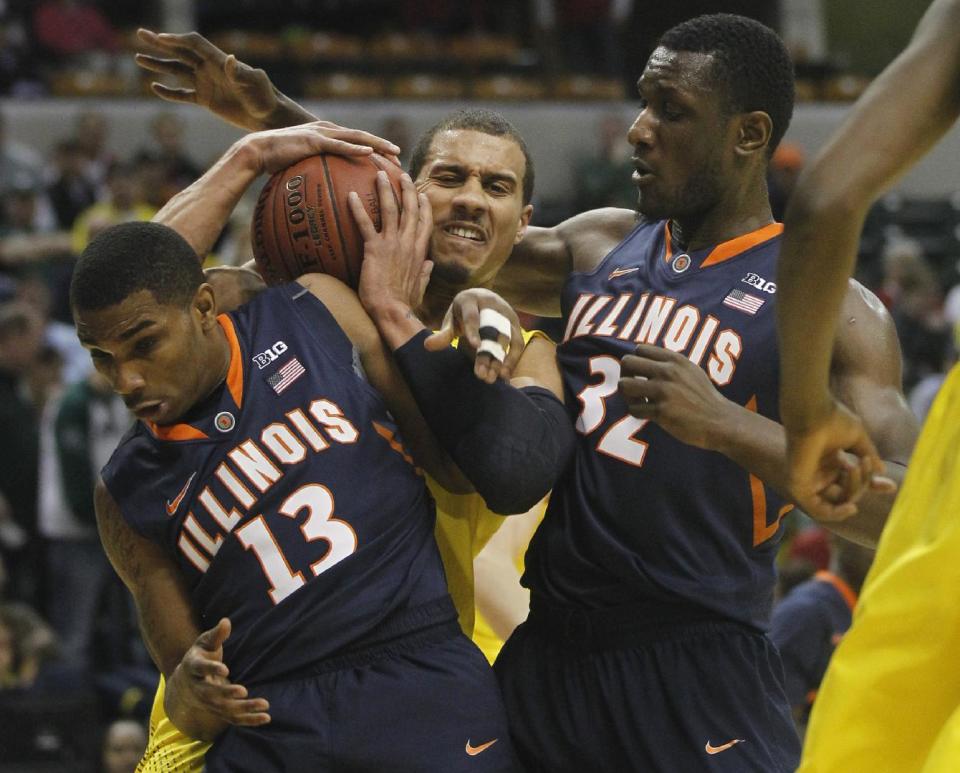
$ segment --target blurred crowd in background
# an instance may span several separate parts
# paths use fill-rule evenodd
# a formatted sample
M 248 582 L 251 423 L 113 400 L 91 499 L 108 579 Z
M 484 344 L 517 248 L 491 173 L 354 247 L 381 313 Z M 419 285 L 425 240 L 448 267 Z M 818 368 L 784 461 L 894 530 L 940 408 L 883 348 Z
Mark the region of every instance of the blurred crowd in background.
M 147 220 L 213 160 L 192 156 L 180 117 L 149 103 L 155 114 L 141 144 L 120 154 L 109 151 L 108 122 L 93 108 L 64 122 L 62 138 L 48 155 L 6 136 L 0 114 L 0 428 L 0 652 L 0 770 L 132 771 L 144 741 L 143 730 L 157 676 L 140 640 L 130 599 L 104 557 L 95 529 L 92 499 L 95 476 L 133 420 L 122 403 L 98 377 L 73 332 L 66 293 L 73 263 L 88 241 L 106 226 L 131 219 Z M 622 50 L 623 36 L 636 28 L 636 4 L 611 0 L 557 0 L 551 3 L 490 2 L 289 2 L 271 8 L 271 23 L 264 25 L 261 2 L 208 0 L 195 4 L 201 28 L 228 49 L 265 66 L 294 95 L 336 96 L 326 65 L 350 60 L 351 40 L 373 41 L 409 64 L 409 74 L 451 55 L 452 41 L 473 41 L 444 73 L 460 85 L 446 97 L 474 94 L 494 60 L 500 77 L 535 79 L 542 89 L 559 89 L 564 73 L 611 84 L 607 97 L 620 98 L 647 55 Z M 910 199 L 893 193 L 872 208 L 861 243 L 859 278 L 883 300 L 895 322 L 904 352 L 904 386 L 913 410 L 922 419 L 956 354 L 960 312 L 960 193 L 946 199 Z M 82 93 L 77 74 L 118 79 L 142 89 L 129 52 L 131 28 L 150 20 L 149 7 L 112 0 L 99 2 L 0 0 L 0 92 L 20 97 Z M 584 209 L 608 206 L 632 207 L 635 199 L 624 118 L 600 112 L 591 141 L 574 165 L 575 184 L 565 199 L 539 208 L 534 223 L 548 226 Z M 837 577 L 856 594 L 870 557 L 833 546 L 824 533 L 799 514 L 791 516 L 782 553 L 780 593 L 787 600 L 798 586 Z M 776 218 L 780 218 L 808 150 L 786 142 L 773 157 L 769 182 Z M 240 264 L 249 258 L 249 209 L 240 209 L 208 260 L 212 263 Z M 378 133 L 408 149 L 413 139 L 402 117 L 386 117 Z M 657 31 L 692 13 L 687 3 L 682 12 L 645 10 Z M 350 79 L 377 78 L 370 58 L 358 55 Z M 813 698 L 810 689 L 797 687 L 797 714 L 800 725 Z M 322 34 L 301 25 L 306 14 L 330 20 Z M 781 623 L 779 644 L 788 649 L 792 628 Z M 442 40 L 447 48 L 430 49 L 415 42 Z M 756 3 L 759 19 L 774 4 Z M 798 606 L 787 618 L 796 623 L 804 612 Z

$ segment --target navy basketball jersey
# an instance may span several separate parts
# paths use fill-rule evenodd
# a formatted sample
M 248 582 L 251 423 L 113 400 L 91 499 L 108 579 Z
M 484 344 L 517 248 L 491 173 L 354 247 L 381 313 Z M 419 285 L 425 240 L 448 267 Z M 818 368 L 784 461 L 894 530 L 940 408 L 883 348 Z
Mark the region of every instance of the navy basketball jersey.
M 710 248 L 677 254 L 672 251 L 667 223 L 642 223 L 590 273 L 573 273 L 564 285 L 562 303 L 565 331 L 558 353 L 568 407 L 576 424 L 578 443 L 574 459 L 553 492 L 545 519 L 527 553 L 525 583 L 549 602 L 586 607 L 604 607 L 642 602 L 687 602 L 753 625 L 766 627 L 774 583 L 773 561 L 780 535 L 780 520 L 790 507 L 758 479 L 719 453 L 698 449 L 678 441 L 654 422 L 631 417 L 618 390 L 621 357 L 632 353 L 637 343 L 655 344 L 684 355 L 701 368 L 725 397 L 776 421 L 778 414 L 778 355 L 775 324 L 775 274 L 781 224 L 773 224 Z
M 843 636 L 850 627 L 857 598 L 856 592 L 837 575 L 821 570 L 813 578 L 790 591 L 778 604 L 773 612 L 770 629 L 770 638 L 779 650 L 783 661 L 786 693 L 791 706 L 807 708 L 812 704 L 833 653 Z
M 433 535 L 434 509 L 421 474 L 405 450 L 383 400 L 364 378 L 351 344 L 323 304 L 297 283 L 265 291 L 250 303 L 219 319 L 232 351 L 226 382 L 177 425 L 161 427 L 138 422 L 102 472 L 104 481 L 132 528 L 165 548 L 185 575 L 202 628 L 212 627 L 223 615 L 232 619 L 233 631 L 224 648 L 234 681 L 254 683 L 290 673 L 326 657 L 375 641 L 379 631 L 401 632 L 403 620 L 422 625 L 437 619 L 455 619 Z

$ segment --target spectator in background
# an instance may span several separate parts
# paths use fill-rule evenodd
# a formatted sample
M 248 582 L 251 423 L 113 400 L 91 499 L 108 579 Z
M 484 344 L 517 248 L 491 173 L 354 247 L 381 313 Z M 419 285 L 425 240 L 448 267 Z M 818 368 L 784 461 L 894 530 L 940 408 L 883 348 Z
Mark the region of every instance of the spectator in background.
M 137 721 L 130 719 L 118 719 L 109 726 L 105 734 L 103 743 L 101 769 L 102 773 L 134 773 L 146 747 L 147 737 L 144 727 Z
M 105 228 L 118 223 L 135 220 L 144 221 L 150 220 L 157 210 L 144 200 L 140 179 L 136 166 L 129 163 L 117 162 L 111 166 L 106 179 L 108 193 L 95 204 L 83 212 L 77 219 L 72 230 L 72 248 L 74 253 L 79 255 L 94 236 Z
M 38 188 L 42 185 L 44 163 L 42 157 L 30 148 L 9 138 L 7 134 L 6 121 L 6 116 L 0 112 L 0 194 L 6 193 L 10 186 L 15 183 L 22 186 L 34 186 Z
M 629 121 L 619 114 L 609 113 L 601 118 L 598 125 L 598 146 L 596 152 L 578 159 L 574 166 L 574 186 L 575 206 L 577 212 L 606 207 L 618 207 L 632 209 L 636 206 L 637 190 L 632 181 L 633 165 L 631 159 L 633 150 L 626 138 Z
M 35 272 L 22 277 L 16 286 L 15 297 L 30 306 L 38 314 L 43 330 L 43 344 L 57 352 L 62 363 L 61 382 L 66 385 L 72 384 L 85 379 L 94 370 L 89 353 L 79 343 L 74 326 L 61 321 L 64 315 L 64 309 L 59 310 L 60 319 L 54 318 L 52 294 L 49 285 L 41 275 Z M 69 310 L 65 311 L 69 318 Z
M 44 409 L 40 427 L 40 496 L 38 512 L 39 531 L 46 541 L 48 588 L 48 617 L 63 642 L 63 658 L 72 664 L 85 668 L 91 664 L 90 648 L 97 605 L 110 574 L 110 568 L 97 535 L 93 501 L 93 489 L 98 472 L 106 463 L 133 420 L 122 401 L 97 372 L 91 372 L 87 378 L 69 386 Z
M 850 626 L 857 598 L 873 558 L 874 551 L 831 535 L 832 555 L 829 570 L 817 572 L 812 579 L 797 586 L 783 598 L 775 608 L 771 620 L 770 637 L 781 653 L 785 675 L 785 687 L 801 736 L 818 689 L 834 650 Z
M 904 355 L 903 383 L 907 392 L 927 375 L 941 372 L 951 339 L 951 331 L 943 312 L 941 288 L 935 272 L 927 259 L 919 242 L 905 238 L 897 238 L 886 245 L 883 255 L 883 283 L 877 294 L 891 312 Z
M 623 26 L 633 12 L 633 0 L 552 0 L 558 38 L 563 42 L 562 52 L 566 71 L 576 73 L 589 73 L 613 78 L 620 77 L 623 60 L 622 49 Z
M 97 196 L 97 188 L 85 173 L 85 160 L 80 143 L 74 138 L 68 138 L 57 143 L 53 156 L 53 175 L 47 189 L 47 194 L 53 208 L 59 228 L 69 231 L 80 213 L 94 204 Z
M 35 407 L 25 392 L 25 383 L 36 361 L 42 342 L 43 330 L 41 318 L 36 311 L 20 301 L 10 301 L 0 305 L 0 425 L 4 430 L 4 442 L 0 444 L 0 557 L 8 568 L 11 595 L 36 607 L 40 603 L 40 549 L 36 533 L 37 484 L 39 463 L 38 454 L 38 428 Z
M 84 159 L 84 173 L 92 184 L 98 188 L 103 185 L 110 169 L 117 160 L 107 147 L 107 141 L 109 130 L 105 117 L 100 113 L 92 111 L 83 111 L 76 116 L 74 127 L 73 137 L 78 144 Z
M 805 155 L 803 149 L 795 143 L 787 142 L 782 142 L 775 151 L 768 169 L 768 187 L 772 214 L 775 220 L 779 222 L 783 221 L 787 203 L 794 189 L 805 162 Z
M 72 257 L 69 231 L 58 230 L 55 214 L 41 184 L 32 182 L 25 177 L 12 181 L 0 198 L 2 206 L 2 219 L 0 223 L 0 264 L 8 268 L 27 265 L 40 264 Z
M 25 603 L 8 600 L 4 596 L 7 579 L 4 563 L 0 558 L 0 691 L 14 689 L 29 689 L 34 686 L 44 666 L 58 657 L 58 642 L 52 630 L 32 607 Z
M 155 201 L 150 202 L 155 205 L 161 206 L 172 196 L 193 182 L 203 172 L 189 155 L 183 146 L 184 128 L 183 122 L 179 116 L 171 112 L 162 112 L 157 114 L 151 122 L 150 129 L 153 142 L 151 146 L 142 148 L 135 156 L 134 161 L 139 165 L 147 164 L 156 167 L 157 183 L 160 190 Z
M 34 33 L 45 54 L 60 62 L 69 62 L 77 57 L 97 51 L 114 52 L 117 48 L 117 36 L 108 20 L 96 6 L 80 0 L 46 0 L 38 5 L 34 15 Z

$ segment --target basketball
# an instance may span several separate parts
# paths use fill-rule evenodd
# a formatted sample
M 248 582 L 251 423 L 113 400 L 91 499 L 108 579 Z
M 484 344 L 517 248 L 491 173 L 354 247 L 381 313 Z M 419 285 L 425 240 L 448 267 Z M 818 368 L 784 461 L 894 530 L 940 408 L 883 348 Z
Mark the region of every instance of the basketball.
M 355 190 L 378 231 L 381 226 L 379 199 L 376 184 L 376 173 L 382 169 L 388 174 L 399 207 L 401 167 L 379 156 L 347 156 L 320 154 L 305 159 L 272 176 L 259 194 L 251 226 L 254 257 L 259 271 L 268 285 L 288 282 L 306 273 L 319 272 L 334 276 L 355 289 L 358 285 L 364 247 L 363 240 L 348 206 L 348 194 Z

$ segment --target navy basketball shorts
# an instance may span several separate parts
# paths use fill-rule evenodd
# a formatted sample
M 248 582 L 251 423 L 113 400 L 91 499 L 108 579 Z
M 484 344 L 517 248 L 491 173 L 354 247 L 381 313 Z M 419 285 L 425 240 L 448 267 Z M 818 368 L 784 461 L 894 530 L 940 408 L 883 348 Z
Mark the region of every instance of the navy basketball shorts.
M 605 644 L 602 636 L 589 636 L 589 623 L 564 630 L 530 620 L 519 627 L 505 645 L 495 665 L 511 725 L 510 729 L 519 760 L 529 773 L 661 771 L 667 773 L 723 772 L 728 773 L 793 773 L 799 763 L 800 747 L 783 686 L 783 672 L 778 652 L 765 635 L 730 621 L 680 622 L 658 627 L 656 631 Z
M 250 694 L 270 701 L 271 723 L 257 728 L 231 727 L 220 736 L 206 756 L 205 771 L 212 773 L 248 773 L 297 772 L 446 773 L 469 772 L 498 773 L 518 770 L 497 682 L 482 653 L 462 634 L 456 621 L 413 635 L 361 656 L 346 656 L 334 671 L 326 663 L 322 673 L 302 674 L 288 680 L 260 684 L 250 689 Z

